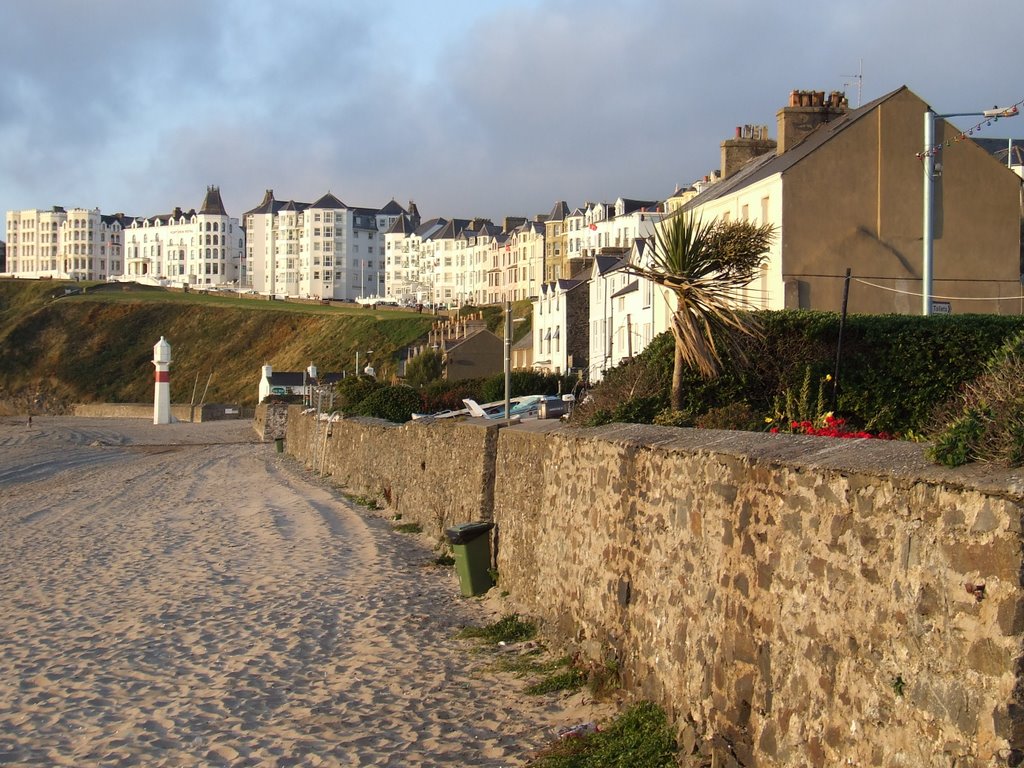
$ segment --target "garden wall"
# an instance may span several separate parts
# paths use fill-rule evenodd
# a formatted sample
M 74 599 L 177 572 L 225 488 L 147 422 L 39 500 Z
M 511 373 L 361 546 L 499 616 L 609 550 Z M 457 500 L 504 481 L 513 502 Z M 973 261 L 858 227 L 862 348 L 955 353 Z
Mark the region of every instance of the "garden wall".
M 1024 482 L 1019 474 L 974 468 L 951 470 L 927 465 L 917 444 L 618 425 L 580 431 L 534 422 L 508 428 L 450 423 L 391 425 L 360 420 L 333 423 L 324 465 L 349 492 L 385 499 L 405 519 L 436 527 L 492 515 L 497 527 L 500 586 L 523 612 L 542 619 L 553 642 L 577 649 L 589 659 L 617 664 L 626 689 L 663 704 L 676 719 L 683 744 L 702 743 L 721 766 L 964 766 L 1019 765 L 1024 757 L 1023 683 L 1018 665 L 1024 628 L 1021 529 Z M 314 421 L 294 411 L 288 420 L 288 451 L 305 460 L 312 453 Z

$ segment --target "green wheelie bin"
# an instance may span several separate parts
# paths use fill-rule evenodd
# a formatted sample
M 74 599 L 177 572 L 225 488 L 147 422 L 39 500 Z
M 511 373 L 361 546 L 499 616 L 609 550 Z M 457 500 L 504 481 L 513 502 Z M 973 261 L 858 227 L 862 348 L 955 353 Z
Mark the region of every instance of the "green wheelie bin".
M 456 568 L 463 596 L 469 597 L 481 595 L 487 592 L 493 585 L 490 573 L 490 531 L 494 526 L 492 522 L 481 521 L 460 524 L 447 529 L 446 534 L 452 545 Z

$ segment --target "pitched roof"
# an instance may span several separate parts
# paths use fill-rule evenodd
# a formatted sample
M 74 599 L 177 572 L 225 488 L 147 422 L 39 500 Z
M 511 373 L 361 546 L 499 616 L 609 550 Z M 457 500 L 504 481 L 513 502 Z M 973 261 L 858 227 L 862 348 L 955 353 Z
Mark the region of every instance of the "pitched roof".
M 541 291 L 545 293 L 556 290 L 561 293 L 567 293 L 580 286 L 585 284 L 590 281 L 584 278 L 562 278 L 552 281 L 541 283 Z
M 611 298 L 614 298 L 622 296 L 638 291 L 639 287 L 639 280 L 634 280 L 618 291 L 612 294 Z
M 114 214 L 105 214 L 101 215 L 101 221 L 106 225 L 111 226 L 116 223 L 120 225 L 122 229 L 127 227 L 132 219 L 133 218 L 122 213 L 116 213 Z
M 349 206 L 347 206 L 335 196 L 332 193 L 328 192 L 309 206 L 310 208 L 321 209 L 328 209 L 332 210 L 339 209 L 345 209 Z
M 500 344 L 504 342 L 500 337 L 485 328 L 480 329 L 469 332 L 464 336 L 457 338 L 451 338 L 447 339 L 442 342 L 442 348 L 446 351 L 450 351 L 455 349 L 471 340 L 479 338 L 489 338 Z
M 393 199 L 380 209 L 379 213 L 385 215 L 391 216 L 392 215 L 396 216 L 405 214 L 406 212 L 404 208 Z
M 598 275 L 604 275 L 611 272 L 616 271 L 622 268 L 627 264 L 628 260 L 617 255 L 613 256 L 603 255 L 598 254 L 594 258 L 594 265 Z
M 415 234 L 423 239 L 429 238 L 437 231 L 442 228 L 448 223 L 445 218 L 437 217 L 422 223 L 415 231 Z
M 719 199 L 764 179 L 785 172 L 830 140 L 895 96 L 909 90 L 905 85 L 860 107 L 849 111 L 830 122 L 819 125 L 794 147 L 780 154 L 770 151 L 753 159 L 725 179 L 713 184 L 682 206 L 681 210 L 686 211 L 692 210 L 708 202 Z
M 385 234 L 401 234 L 408 235 L 412 233 L 414 229 L 408 215 L 402 212 L 397 218 Z
M 257 214 L 270 214 L 274 213 L 275 199 L 274 201 L 273 189 L 266 189 L 264 197 L 258 206 L 246 212 L 244 215 Z
M 992 138 L 975 138 L 974 141 L 983 149 L 1005 165 L 1007 159 L 1009 153 L 1011 164 L 1018 165 L 1024 164 L 1024 139 Z
M 434 239 L 453 239 L 463 230 L 469 227 L 471 223 L 468 219 L 452 219 L 447 222 L 441 230 L 434 235 Z
M 270 386 L 277 386 L 300 387 L 306 383 L 305 374 L 301 372 L 273 371 L 269 379 Z
M 220 194 L 219 187 L 210 184 L 207 189 L 206 195 L 199 211 L 200 214 L 209 215 L 228 216 L 226 211 Z
M 489 221 L 488 221 L 483 223 L 477 231 L 477 235 L 483 237 L 495 237 L 501 234 L 501 228 Z
M 516 350 L 532 349 L 533 343 L 532 334 L 527 333 L 512 345 L 511 349 Z
M 569 209 L 567 203 L 564 201 L 557 201 L 548 216 L 547 221 L 563 221 L 566 216 L 569 215 Z
M 650 201 L 636 200 L 624 198 L 619 198 L 623 204 L 623 214 L 628 214 L 641 209 L 654 209 L 659 205 L 659 201 Z

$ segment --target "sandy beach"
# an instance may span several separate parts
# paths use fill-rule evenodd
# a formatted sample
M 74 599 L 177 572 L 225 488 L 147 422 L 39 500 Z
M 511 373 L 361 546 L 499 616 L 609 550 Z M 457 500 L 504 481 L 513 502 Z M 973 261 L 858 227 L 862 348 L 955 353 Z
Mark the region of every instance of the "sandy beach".
M 30 429 L 23 419 L 0 419 L 0 766 L 520 766 L 561 727 L 609 715 L 612 705 L 592 705 L 587 694 L 526 696 L 524 680 L 491 670 L 491 659 L 454 635 L 461 626 L 486 624 L 498 617 L 495 600 L 463 600 L 453 571 L 432 564 L 436 555 L 422 538 L 395 533 L 385 516 L 362 510 L 269 445 L 257 443 L 249 421 L 155 426 L 139 420 L 96 420 L 39 416 Z

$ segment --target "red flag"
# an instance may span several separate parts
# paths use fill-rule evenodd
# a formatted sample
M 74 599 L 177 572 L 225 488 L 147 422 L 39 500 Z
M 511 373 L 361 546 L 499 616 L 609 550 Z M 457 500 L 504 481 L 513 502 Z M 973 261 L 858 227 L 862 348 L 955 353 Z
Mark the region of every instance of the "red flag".
M 589 229 L 594 230 L 598 229 L 597 228 L 597 225 L 593 223 L 592 222 L 589 226 Z

